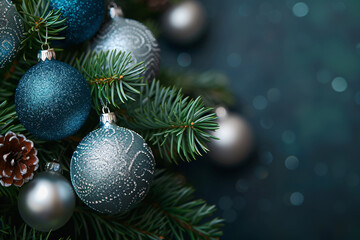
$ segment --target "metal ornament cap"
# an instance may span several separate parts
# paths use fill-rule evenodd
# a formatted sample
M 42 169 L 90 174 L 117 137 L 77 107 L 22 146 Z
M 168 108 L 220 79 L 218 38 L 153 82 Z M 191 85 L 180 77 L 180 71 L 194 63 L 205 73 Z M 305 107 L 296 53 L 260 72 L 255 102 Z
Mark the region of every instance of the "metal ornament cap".
M 46 171 L 50 171 L 55 172 L 62 174 L 62 169 L 60 164 L 56 161 L 51 161 L 53 162 L 48 162 L 46 165 Z
M 46 59 L 49 60 L 55 60 L 56 58 L 55 50 L 52 48 L 50 49 L 44 50 L 40 50 L 37 55 L 38 61 L 43 61 L 43 63 Z
M 103 127 L 107 125 L 108 124 L 116 124 L 116 120 L 117 121 L 115 113 L 111 112 L 107 113 L 104 113 L 100 115 L 100 127 Z

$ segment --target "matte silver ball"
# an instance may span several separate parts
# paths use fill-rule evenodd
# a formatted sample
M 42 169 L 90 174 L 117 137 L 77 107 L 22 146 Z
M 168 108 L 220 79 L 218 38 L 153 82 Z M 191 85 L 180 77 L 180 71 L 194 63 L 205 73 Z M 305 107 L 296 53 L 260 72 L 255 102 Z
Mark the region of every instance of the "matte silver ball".
M 145 197 L 151 185 L 154 173 L 155 163 L 153 155 L 151 150 L 141 136 L 131 130 L 120 127 L 114 124 L 107 123 L 98 129 L 91 132 L 81 141 L 73 155 L 70 165 L 71 180 L 76 193 L 83 202 L 91 208 L 99 212 L 107 214 L 115 214 L 127 211 L 132 208 Z
M 162 21 L 162 25 L 164 34 L 168 39 L 177 44 L 184 45 L 193 43 L 201 37 L 204 32 L 206 28 L 207 21 L 206 20 L 206 14 L 203 7 L 199 2 L 192 0 L 188 0 L 177 4 L 170 8 L 164 15 Z
M 254 142 L 254 138 L 252 130 L 250 126 L 245 119 L 236 114 L 230 113 L 223 107 L 217 107 L 216 112 L 218 117 L 217 121 L 219 125 L 219 129 L 215 131 L 213 135 L 220 140 L 212 140 L 209 145 L 210 155 L 215 161 L 223 166 L 234 166 L 244 162 L 249 155 L 253 149 Z
M 110 21 L 102 27 L 100 31 L 89 47 L 97 52 L 101 51 L 113 50 L 124 51 L 127 53 L 131 52 L 132 59 L 134 64 L 141 62 L 143 62 L 146 69 L 143 75 L 145 80 L 153 80 L 159 72 L 160 66 L 160 49 L 157 40 L 149 29 L 142 24 L 134 20 L 124 18 L 117 15 L 114 15 Z
M 72 187 L 68 180 L 66 179 L 59 173 L 51 171 L 47 171 L 39 174 L 31 181 L 25 185 L 21 190 L 18 199 L 18 207 L 20 215 L 27 224 L 39 231 L 48 232 L 51 230 L 56 230 L 65 225 L 72 216 L 75 206 L 75 195 Z

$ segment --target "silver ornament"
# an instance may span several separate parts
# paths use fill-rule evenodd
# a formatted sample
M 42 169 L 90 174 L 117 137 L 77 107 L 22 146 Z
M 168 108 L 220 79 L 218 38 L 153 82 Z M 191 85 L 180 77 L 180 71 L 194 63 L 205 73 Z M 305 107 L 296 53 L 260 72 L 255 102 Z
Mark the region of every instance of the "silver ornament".
M 193 0 L 186 0 L 175 5 L 166 11 L 162 20 L 162 26 L 164 34 L 168 39 L 177 44 L 183 45 L 188 44 L 192 44 L 201 37 L 204 32 L 206 28 L 206 14 L 204 10 L 202 5 L 198 2 Z
M 25 185 L 21 190 L 18 197 L 18 207 L 20 215 L 27 224 L 39 231 L 47 232 L 51 230 L 56 230 L 63 226 L 72 216 L 75 206 L 75 195 L 71 185 L 68 180 L 61 175 L 61 169 L 59 164 L 55 162 L 51 162 L 47 164 L 47 170 L 39 174 L 31 181 Z
M 103 26 L 89 47 L 97 52 L 101 51 L 114 50 L 127 52 L 131 52 L 132 59 L 134 60 L 134 64 L 141 62 L 143 62 L 146 69 L 143 74 L 145 80 L 153 80 L 158 73 L 160 68 L 160 49 L 157 40 L 148 28 L 135 20 L 123 18 L 121 10 L 113 3 L 110 8 L 110 14 L 111 20 Z
M 21 19 L 13 3 L 9 0 L 0 0 L 0 68 L 4 67 L 6 63 L 10 62 L 15 56 L 19 49 L 22 38 L 23 27 Z
M 223 107 L 217 107 L 216 112 L 218 117 L 217 121 L 219 125 L 219 129 L 215 131 L 213 135 L 220 140 L 212 140 L 209 145 L 210 152 L 210 156 L 218 163 L 224 166 L 234 166 L 241 163 L 246 159 L 253 149 L 254 139 L 253 133 L 251 128 L 247 121 L 238 115 L 229 112 Z
M 131 130 L 120 127 L 115 124 L 116 119 L 114 113 L 103 113 L 100 118 L 100 128 L 91 132 L 81 141 L 73 155 L 70 165 L 71 180 L 75 190 L 80 199 L 91 208 L 99 212 L 107 214 L 114 214 L 124 212 L 130 210 L 134 205 L 142 200 L 146 195 L 153 179 L 155 164 L 154 158 L 151 150 L 141 136 Z

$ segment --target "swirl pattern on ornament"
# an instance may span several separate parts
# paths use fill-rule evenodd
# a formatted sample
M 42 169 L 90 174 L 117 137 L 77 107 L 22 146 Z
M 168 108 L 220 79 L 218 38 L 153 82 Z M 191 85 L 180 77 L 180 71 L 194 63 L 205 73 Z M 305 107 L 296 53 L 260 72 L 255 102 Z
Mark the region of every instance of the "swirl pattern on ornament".
M 153 178 L 155 167 L 155 162 L 151 150 L 141 136 L 130 130 L 114 125 L 108 124 L 90 133 L 81 141 L 73 155 L 70 168 L 72 183 L 77 194 L 83 202 L 93 209 L 102 213 L 110 214 L 114 214 L 130 210 L 134 205 L 143 199 L 148 191 Z
M 16 10 L 14 5 L 12 4 L 10 0 L 2 0 L 0 3 L 0 68 L 3 68 L 7 62 L 11 61 L 15 56 L 20 46 L 22 35 L 23 29 L 22 22 Z
M 135 64 L 143 61 L 146 69 L 144 75 L 145 80 L 152 80 L 158 73 L 160 66 L 160 49 L 157 41 L 150 30 L 142 24 L 134 20 L 119 17 L 115 17 L 101 29 L 99 33 L 96 37 L 91 46 L 91 48 L 97 52 L 101 51 L 114 50 L 129 52 L 131 52 L 132 57 Z

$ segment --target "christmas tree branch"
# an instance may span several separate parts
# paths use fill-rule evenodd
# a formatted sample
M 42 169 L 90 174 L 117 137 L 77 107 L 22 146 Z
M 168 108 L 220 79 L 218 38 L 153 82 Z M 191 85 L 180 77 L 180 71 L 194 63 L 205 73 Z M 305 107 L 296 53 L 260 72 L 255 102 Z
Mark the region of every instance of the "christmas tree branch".
M 182 89 L 185 94 L 193 97 L 198 96 L 202 96 L 203 101 L 205 102 L 207 106 L 226 105 L 230 105 L 234 104 L 234 100 L 233 96 L 230 92 L 228 85 L 228 81 L 227 77 L 223 74 L 218 72 L 211 71 L 205 72 L 200 74 L 192 72 L 188 72 L 186 73 L 174 70 L 162 70 L 158 77 L 161 83 L 166 86 L 175 86 Z
M 25 0 L 21 1 L 14 1 L 22 19 L 24 23 L 24 38 L 22 42 L 22 46 L 27 48 L 36 50 L 41 49 L 41 45 L 46 38 L 50 41 L 57 40 L 61 40 L 65 38 L 60 36 L 59 36 L 62 31 L 66 29 L 66 19 L 60 19 L 61 14 L 61 10 L 49 10 L 50 0 Z M 24 51 L 24 58 L 26 58 L 27 51 Z M 41 36 L 42 40 L 39 39 L 39 35 Z
M 129 100 L 135 100 L 133 95 L 141 93 L 139 89 L 142 84 L 140 75 L 144 72 L 143 61 L 134 65 L 130 53 L 111 51 L 104 52 L 100 51 L 98 54 L 94 52 L 90 52 L 81 56 L 76 62 L 77 69 L 85 76 L 91 87 L 91 91 L 96 109 L 99 110 L 103 104 L 110 104 L 118 107 L 119 102 L 123 103 Z
M 14 105 L 10 105 L 5 101 L 1 103 L 0 104 L 0 135 L 2 135 L 9 131 L 18 132 L 24 131 L 25 129 L 21 124 L 17 123 L 16 122 L 17 116 L 15 111 L 15 107 Z
M 73 216 L 74 228 L 79 230 L 77 232 L 77 237 L 83 237 L 84 235 L 81 229 L 85 229 L 87 238 L 93 234 L 98 238 L 115 239 L 154 239 L 158 240 L 165 239 L 193 239 L 204 239 L 213 240 L 218 239 L 222 235 L 220 228 L 222 225 L 222 220 L 216 218 L 207 223 L 203 221 L 212 215 L 215 210 L 214 206 L 209 206 L 202 200 L 193 200 L 193 188 L 187 187 L 174 176 L 163 171 L 158 171 L 149 194 L 144 201 L 139 204 L 136 208 L 124 214 L 117 215 L 113 216 L 109 215 L 101 215 L 89 210 L 85 207 L 78 207 Z
M 215 121 L 216 117 L 211 108 L 205 107 L 203 102 L 199 96 L 194 100 L 183 96 L 180 89 L 161 87 L 159 81 L 153 81 L 153 83 L 142 87 L 142 89 L 139 101 L 132 104 L 123 105 L 123 111 L 116 112 L 123 121 L 126 126 L 140 132 L 147 141 L 157 148 L 162 156 L 170 161 L 177 162 L 178 157 L 185 161 L 190 161 L 198 155 L 208 151 L 206 144 L 213 137 L 208 132 L 216 130 L 218 126 Z

